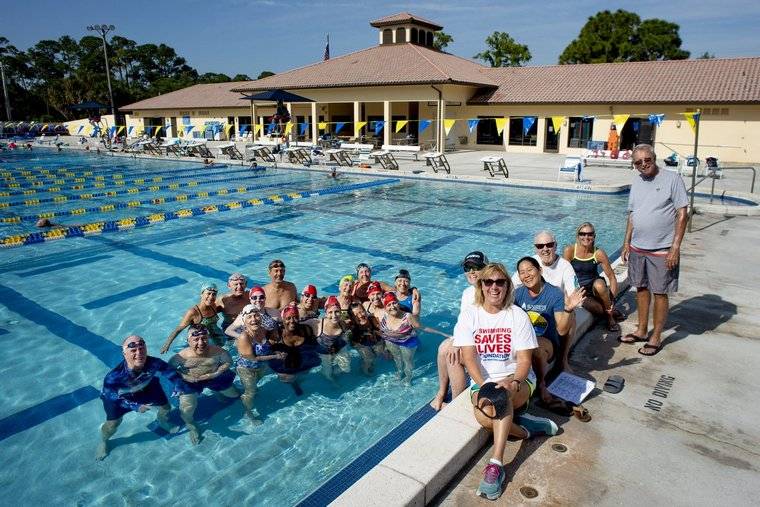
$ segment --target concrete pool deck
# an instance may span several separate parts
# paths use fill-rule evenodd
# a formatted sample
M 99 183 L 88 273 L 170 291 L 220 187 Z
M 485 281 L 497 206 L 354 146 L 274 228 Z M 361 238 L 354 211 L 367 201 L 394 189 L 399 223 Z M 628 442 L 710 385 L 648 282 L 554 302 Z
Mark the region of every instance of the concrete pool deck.
M 577 373 L 595 380 L 599 389 L 609 375 L 618 374 L 626 379 L 625 389 L 615 396 L 596 389 L 585 404 L 594 418 L 587 423 L 533 410 L 556 421 L 562 428 L 557 436 L 507 444 L 507 486 L 498 504 L 637 505 L 750 505 L 760 492 L 760 430 L 754 422 L 760 417 L 753 372 L 760 368 L 760 343 L 754 336 L 760 317 L 754 282 L 758 274 L 756 251 L 760 246 L 760 221 L 746 217 L 696 216 L 694 232 L 686 235 L 683 247 L 680 291 L 671 298 L 671 313 L 666 328 L 663 350 L 656 357 L 646 358 L 636 353 L 638 346 L 619 344 L 616 335 L 594 328 L 582 338 L 572 353 L 572 363 Z M 465 392 L 370 473 L 339 497 L 334 505 L 494 505 L 474 495 L 490 451 L 490 436 L 475 425 Z M 618 304 L 632 312 L 622 326 L 622 333 L 633 331 L 636 320 L 634 290 L 627 291 Z M 735 244 L 730 253 L 735 270 L 728 270 L 721 244 Z M 552 449 L 555 444 L 565 445 L 565 453 Z

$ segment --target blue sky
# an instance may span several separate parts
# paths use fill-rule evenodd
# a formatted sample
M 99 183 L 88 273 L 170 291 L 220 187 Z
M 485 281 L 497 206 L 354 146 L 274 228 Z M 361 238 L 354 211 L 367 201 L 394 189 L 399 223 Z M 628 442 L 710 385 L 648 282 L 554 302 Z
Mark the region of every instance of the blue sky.
M 594 0 L 541 1 L 525 2 L 466 0 L 422 0 L 415 2 L 347 0 L 280 0 L 123 0 L 116 2 L 105 0 L 35 0 L 29 1 L 3 2 L 0 19 L 0 33 L 22 50 L 41 40 L 67 34 L 78 38 L 86 34 L 86 24 L 104 23 L 116 25 L 116 33 L 142 43 L 167 43 L 200 72 L 245 73 L 254 77 L 262 70 L 282 71 L 321 60 L 326 35 L 329 31 L 332 57 L 378 44 L 376 30 L 368 25 L 370 20 L 406 10 L 437 22 L 455 39 L 448 51 L 463 57 L 469 57 L 484 49 L 484 38 L 495 30 L 507 32 L 520 42 L 528 45 L 533 55 L 530 65 L 555 65 L 561 51 L 578 33 L 588 17 L 601 10 L 621 8 L 638 13 L 643 19 L 656 17 L 679 23 L 684 48 L 696 56 L 708 51 L 719 57 L 760 56 L 760 37 L 756 34 L 760 21 L 760 3 L 756 0 L 724 0 L 720 2 L 673 0 L 642 0 L 613 3 Z

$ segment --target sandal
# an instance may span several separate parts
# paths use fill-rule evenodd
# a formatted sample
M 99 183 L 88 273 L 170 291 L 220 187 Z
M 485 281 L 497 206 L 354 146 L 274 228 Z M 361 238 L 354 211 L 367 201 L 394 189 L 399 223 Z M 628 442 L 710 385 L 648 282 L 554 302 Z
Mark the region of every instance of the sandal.
M 648 356 L 649 357 L 657 355 L 662 348 L 662 344 L 654 345 L 647 343 L 645 345 L 638 349 L 638 353 L 644 356 Z M 644 352 L 648 350 L 650 352 Z
M 565 417 L 569 417 L 573 415 L 573 405 L 565 401 L 558 398 L 552 398 L 549 402 L 539 399 L 536 404 L 538 406 L 555 414 L 560 415 Z
M 573 415 L 582 422 L 588 422 L 592 420 L 592 417 L 587 409 L 581 405 L 577 405 L 573 407 Z
M 624 336 L 618 337 L 618 341 L 622 343 L 629 344 L 633 344 L 637 342 L 644 342 L 648 341 L 648 338 L 639 336 L 633 333 L 629 333 Z

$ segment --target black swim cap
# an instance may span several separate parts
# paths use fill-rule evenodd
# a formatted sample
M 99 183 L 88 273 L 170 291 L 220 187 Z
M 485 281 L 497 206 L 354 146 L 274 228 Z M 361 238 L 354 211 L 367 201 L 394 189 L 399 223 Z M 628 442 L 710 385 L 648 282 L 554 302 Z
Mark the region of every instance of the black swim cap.
M 502 419 L 506 414 L 509 402 L 510 392 L 508 389 L 501 387 L 497 387 L 497 383 L 490 382 L 483 384 L 478 392 L 478 406 L 481 400 L 488 400 L 494 408 L 496 414 L 492 417 L 485 413 L 479 405 L 478 408 L 483 414 L 492 419 Z

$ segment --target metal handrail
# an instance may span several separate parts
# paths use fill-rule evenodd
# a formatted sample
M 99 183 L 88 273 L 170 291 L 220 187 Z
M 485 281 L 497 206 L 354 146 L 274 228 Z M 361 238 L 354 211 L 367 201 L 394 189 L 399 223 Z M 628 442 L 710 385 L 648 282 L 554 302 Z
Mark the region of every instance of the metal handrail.
M 710 203 L 712 204 L 714 199 L 715 181 L 718 178 L 715 171 L 734 170 L 751 170 L 753 173 L 751 184 L 750 193 L 754 193 L 754 189 L 756 178 L 756 168 L 752 166 L 733 166 L 729 167 L 708 167 L 707 174 L 698 181 L 695 182 L 693 186 L 688 189 L 687 192 L 692 192 L 700 183 L 709 178 L 713 179 L 712 180 L 710 195 Z M 723 200 L 725 196 L 725 189 L 720 199 Z M 693 166 L 693 171 L 697 171 L 697 165 Z

